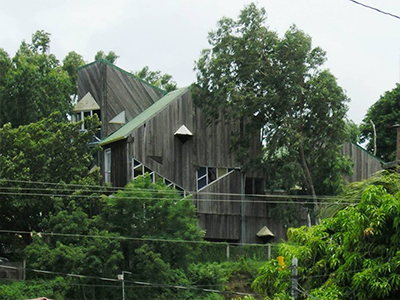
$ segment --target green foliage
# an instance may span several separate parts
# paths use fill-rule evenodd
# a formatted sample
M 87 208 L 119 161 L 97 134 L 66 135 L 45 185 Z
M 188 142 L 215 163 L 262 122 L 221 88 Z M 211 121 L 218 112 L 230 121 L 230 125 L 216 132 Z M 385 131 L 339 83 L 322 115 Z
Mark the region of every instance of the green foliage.
M 399 123 L 400 115 L 400 86 L 398 83 L 393 90 L 385 92 L 383 96 L 369 108 L 367 113 L 361 125 L 361 131 L 362 141 L 368 141 L 367 148 L 372 152 L 374 147 L 373 140 L 373 133 L 372 124 L 370 123 L 371 119 L 375 125 L 376 130 L 377 156 L 386 161 L 394 161 L 396 158 L 396 130 L 390 127 Z
M 70 94 L 76 96 L 78 92 L 77 89 L 77 69 L 85 64 L 85 61 L 84 61 L 82 56 L 74 51 L 72 51 L 67 54 L 68 55 L 64 58 L 62 68 L 68 73 L 70 80 L 70 88 L 71 86 Z
M 134 72 L 134 75 L 168 92 L 172 91 L 177 89 L 177 83 L 174 81 L 172 76 L 168 74 L 161 74 L 161 71 L 151 71 L 147 65 L 140 70 L 136 72 Z
M 312 296 L 322 299 L 390 299 L 399 293 L 400 285 L 400 271 L 398 267 L 400 260 L 400 253 L 398 249 L 400 245 L 399 235 L 400 211 L 399 174 L 382 173 L 380 180 L 375 179 L 371 185 L 362 184 L 352 187 L 358 191 L 358 195 L 362 194 L 361 200 L 353 206 L 349 206 L 338 212 L 333 217 L 324 219 L 320 225 L 311 227 L 291 228 L 288 232 L 288 241 L 279 245 L 278 254 L 285 257 L 286 264 L 290 266 L 290 262 L 293 257 L 298 258 L 299 264 L 298 268 L 300 285 Z M 289 290 L 290 269 L 278 270 L 277 261 L 270 261 L 260 271 L 259 275 L 253 284 L 255 290 L 270 297 Z M 374 185 L 383 181 L 390 189 L 389 193 L 382 185 Z
M 218 288 L 222 287 L 224 282 L 227 280 L 226 275 L 223 269 L 219 264 L 215 263 L 207 263 L 203 264 L 193 264 L 189 266 L 188 272 L 188 276 L 190 279 L 192 284 L 195 285 L 201 286 L 205 288 L 212 289 L 218 287 Z
M 53 299 L 64 299 L 65 293 L 65 289 L 68 285 L 68 283 L 65 279 L 61 277 L 57 277 L 56 279 L 49 281 L 40 280 L 34 281 L 30 281 L 10 282 L 6 284 L 0 284 L 0 300 L 11 300 L 20 299 L 37 298 L 39 294 L 43 297 L 47 297 Z
M 360 127 L 351 120 L 347 119 L 345 129 L 346 141 L 349 142 L 356 144 L 357 144 L 360 142 L 360 138 L 361 132 Z
M 20 48 L 14 57 L 10 60 L 4 50 L 0 51 L 0 124 L 2 126 L 9 121 L 13 127 L 27 124 L 38 121 L 43 118 L 48 116 L 55 111 L 60 111 L 65 120 L 71 109 L 71 100 L 69 95 L 71 90 L 71 84 L 68 74 L 63 70 L 55 56 L 48 53 L 50 45 L 50 34 L 43 31 L 38 31 L 32 35 L 32 43 L 28 44 L 22 41 Z
M 120 190 L 108 201 L 107 206 L 103 212 L 103 218 L 107 227 L 112 231 L 116 232 L 126 236 L 143 237 L 164 239 L 185 240 L 198 241 L 202 239 L 203 233 L 197 226 L 195 211 L 194 207 L 189 199 L 181 200 L 179 195 L 172 189 L 167 187 L 162 183 L 152 183 L 148 175 L 138 178 L 128 183 L 124 190 Z M 162 254 L 163 259 L 174 267 L 186 268 L 188 263 L 194 259 L 199 250 L 197 244 L 175 242 L 173 245 L 168 243 L 153 243 L 152 249 Z M 125 243 L 125 253 L 132 253 L 131 247 L 136 247 L 133 243 Z
M 108 62 L 113 64 L 119 57 L 115 52 L 111 51 L 110 50 L 108 54 L 106 54 L 101 50 L 97 52 L 94 59 L 95 59 L 95 61 L 99 60 L 103 60 L 108 61 Z
M 262 157 L 258 158 L 257 167 L 262 162 L 270 177 L 271 188 L 283 188 L 288 189 L 299 187 L 311 194 L 335 194 L 342 188 L 343 174 L 350 172 L 350 165 L 341 152 L 341 146 L 345 139 L 345 120 L 348 99 L 342 88 L 338 86 L 335 77 L 327 70 L 321 70 L 321 66 L 325 60 L 325 52 L 319 48 L 313 48 L 310 37 L 293 25 L 282 38 L 265 26 L 266 10 L 257 8 L 255 4 L 250 4 L 243 9 L 237 20 L 225 18 L 219 21 L 217 30 L 210 32 L 208 41 L 212 49 L 205 49 L 197 63 L 197 81 L 193 88 L 194 97 L 198 106 L 202 107 L 209 122 L 222 119 L 241 120 L 242 130 L 236 137 L 237 143 L 234 147 L 239 161 L 245 161 L 249 156 L 246 151 L 252 137 L 262 129 L 262 138 L 265 148 Z
M 46 185 L 37 184 L 35 188 L 40 190 L 29 191 L 33 187 L 30 181 L 37 182 L 64 183 L 84 183 L 95 184 L 99 182 L 100 176 L 99 171 L 89 172 L 89 167 L 92 161 L 92 153 L 97 149 L 90 149 L 87 143 L 91 142 L 99 124 L 97 117 L 85 119 L 87 131 L 80 132 L 80 123 L 62 123 L 63 117 L 60 113 L 54 113 L 48 117 L 38 122 L 16 128 L 12 128 L 10 124 L 4 125 L 0 130 L 0 167 L 1 187 L 10 193 L 2 196 L 2 201 L 0 201 L 0 211 L 1 229 L 20 230 L 39 230 L 41 221 L 57 209 L 54 203 L 57 197 L 51 195 L 63 192 L 68 187 L 60 185 L 51 186 L 52 190 Z M 30 192 L 38 195 L 29 197 L 22 195 Z M 26 243 L 30 243 L 30 238 L 27 234 L 24 238 Z M 50 194 L 50 196 L 39 196 L 42 194 Z

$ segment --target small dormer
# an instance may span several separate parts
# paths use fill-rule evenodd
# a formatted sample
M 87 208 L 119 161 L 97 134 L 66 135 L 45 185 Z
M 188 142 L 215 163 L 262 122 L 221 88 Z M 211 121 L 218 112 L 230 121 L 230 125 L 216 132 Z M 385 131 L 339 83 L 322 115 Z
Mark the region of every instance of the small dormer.
M 96 114 L 101 121 L 100 107 L 96 101 L 90 93 L 89 91 L 74 107 L 73 110 L 72 121 L 74 122 L 78 122 L 85 119 L 86 118 L 95 114 Z M 82 128 L 80 129 L 85 130 L 85 126 L 83 122 L 81 127 Z

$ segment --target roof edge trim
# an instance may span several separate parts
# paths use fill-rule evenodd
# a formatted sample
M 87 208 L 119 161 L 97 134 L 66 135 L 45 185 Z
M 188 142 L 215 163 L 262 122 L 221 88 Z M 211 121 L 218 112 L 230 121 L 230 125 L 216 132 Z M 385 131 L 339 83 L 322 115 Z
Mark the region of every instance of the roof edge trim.
M 112 140 L 101 142 L 101 141 L 97 144 L 100 146 L 104 146 L 118 141 L 123 140 L 127 138 L 127 136 L 120 136 L 122 137 L 118 137 Z
M 356 143 L 350 142 L 352 144 L 356 146 L 362 150 L 362 151 L 378 160 L 380 163 L 384 165 L 387 164 L 387 163 L 377 156 L 369 152 L 368 150 L 361 146 Z

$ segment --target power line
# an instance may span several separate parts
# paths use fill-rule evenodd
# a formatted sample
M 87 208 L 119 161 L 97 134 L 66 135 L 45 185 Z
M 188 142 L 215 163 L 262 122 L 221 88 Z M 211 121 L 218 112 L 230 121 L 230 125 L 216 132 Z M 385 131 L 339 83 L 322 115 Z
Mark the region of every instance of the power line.
M 225 294 L 231 294 L 245 296 L 258 296 L 255 294 L 249 293 L 245 293 L 230 291 L 224 291 L 212 289 L 201 288 L 194 286 L 189 286 L 175 285 L 154 283 L 128 280 L 123 280 L 127 283 L 130 283 L 142 286 L 162 288 L 168 288 L 190 290 L 194 290 L 198 291 Z M 56 272 L 36 269 L 24 268 L 20 268 L 8 266 L 0 265 L 0 269 L 1 268 L 16 270 L 22 270 L 29 271 L 37 273 L 55 275 L 77 278 L 94 279 L 111 282 L 120 282 L 122 281 L 114 278 L 100 277 L 88 275 L 84 275 L 68 273 Z
M 197 199 L 186 199 L 186 198 L 179 200 L 171 198 L 159 198 L 137 197 L 127 197 L 115 196 L 116 199 L 137 200 L 145 200 L 152 201 L 156 200 L 165 201 L 173 201 L 192 200 L 196 202 L 207 202 L 246 203 L 283 204 L 294 204 L 303 205 L 314 204 L 310 201 L 286 201 L 278 200 L 274 201 L 270 200 L 251 200 L 245 199 L 241 200 L 231 199 L 203 199 L 205 198 Z M 65 194 L 56 194 L 34 193 L 27 193 L 1 192 L 0 190 L 0 195 L 30 196 L 45 197 L 58 197 L 81 198 L 103 198 L 105 195 L 87 195 Z M 342 202 L 338 201 L 334 202 L 325 202 L 319 201 L 318 204 L 321 205 L 354 205 L 358 203 L 352 202 Z M 294 197 L 288 197 L 290 199 Z
M 163 190 L 147 188 L 146 189 L 123 187 L 112 187 L 96 185 L 69 184 L 62 183 L 58 183 L 35 181 L 13 180 L 5 179 L 0 179 L 0 182 L 10 182 L 19 183 L 36 184 L 58 186 L 64 186 L 86 188 L 88 187 L 102 189 L 117 190 L 122 190 L 130 192 L 137 192 L 139 193 L 145 191 L 147 192 L 160 194 L 161 193 L 165 194 L 167 193 L 176 194 L 178 190 Z M 330 199 L 328 200 L 342 199 L 347 198 L 342 196 L 312 195 L 285 195 L 263 194 L 246 194 L 244 195 L 248 197 L 271 198 L 291 198 L 306 199 L 310 199 L 314 200 L 315 198 L 320 199 Z M 208 195 L 231 196 L 235 196 L 240 197 L 244 194 L 231 193 L 206 192 L 188 191 L 186 192 L 192 195 Z M 87 191 L 88 192 L 103 192 L 105 191 L 83 189 L 85 190 L 77 190 L 83 192 Z M 0 185 L 0 189 L 8 187 L 1 187 Z M 53 189 L 58 191 L 60 189 Z
M 380 9 L 370 6 L 354 0 L 348 0 L 356 4 L 364 7 L 367 8 L 374 10 L 378 12 L 395 18 L 400 19 L 400 16 L 398 16 L 394 14 L 380 10 Z
M 92 238 L 113 239 L 122 240 L 145 241 L 155 242 L 176 243 L 189 243 L 193 244 L 216 245 L 222 245 L 226 246 L 228 245 L 249 246 L 266 247 L 273 246 L 278 246 L 274 244 L 254 244 L 234 243 L 212 242 L 203 241 L 183 240 L 162 239 L 148 238 L 140 238 L 125 236 L 117 236 L 95 235 L 71 234 L 64 233 L 44 232 L 25 231 L 11 230 L 0 230 L 0 233 L 26 234 L 34 235 L 35 234 L 39 235 L 56 236 L 73 237 Z
M 299 285 L 298 284 L 299 288 L 297 290 L 302 294 L 306 296 L 315 300 L 323 300 L 319 298 L 313 296 L 308 293 L 307 292 L 304 288 Z

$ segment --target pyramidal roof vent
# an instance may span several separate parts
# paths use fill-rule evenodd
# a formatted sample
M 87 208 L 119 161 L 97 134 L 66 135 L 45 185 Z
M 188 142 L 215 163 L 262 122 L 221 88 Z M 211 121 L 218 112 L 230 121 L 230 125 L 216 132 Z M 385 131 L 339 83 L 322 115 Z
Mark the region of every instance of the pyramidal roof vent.
M 192 132 L 184 125 L 182 125 L 175 133 L 174 135 L 183 143 L 184 143 L 193 136 Z
M 123 111 L 116 116 L 111 120 L 108 122 L 111 124 L 124 124 L 126 123 L 125 110 Z
M 264 237 L 274 237 L 275 235 L 271 232 L 267 226 L 264 226 L 256 235 L 261 238 Z
M 73 110 L 76 112 L 83 111 L 100 110 L 100 107 L 96 101 L 90 93 L 89 91 L 79 102 L 75 105 Z

